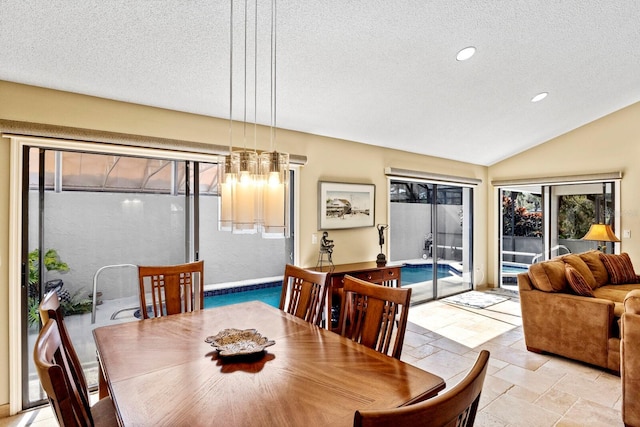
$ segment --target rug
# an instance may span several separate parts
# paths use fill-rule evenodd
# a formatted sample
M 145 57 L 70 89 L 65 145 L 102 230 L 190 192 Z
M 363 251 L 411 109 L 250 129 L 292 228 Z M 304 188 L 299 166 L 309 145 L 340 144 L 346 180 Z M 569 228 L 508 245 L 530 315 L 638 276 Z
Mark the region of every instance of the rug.
M 507 297 L 490 293 L 475 291 L 470 291 L 448 297 L 441 300 L 443 302 L 466 307 L 470 307 L 479 309 L 483 309 L 508 300 L 509 298 Z
M 501 288 L 490 288 L 483 291 L 494 295 L 498 295 L 506 297 L 513 300 L 519 300 L 519 292 L 516 290 L 507 289 Z

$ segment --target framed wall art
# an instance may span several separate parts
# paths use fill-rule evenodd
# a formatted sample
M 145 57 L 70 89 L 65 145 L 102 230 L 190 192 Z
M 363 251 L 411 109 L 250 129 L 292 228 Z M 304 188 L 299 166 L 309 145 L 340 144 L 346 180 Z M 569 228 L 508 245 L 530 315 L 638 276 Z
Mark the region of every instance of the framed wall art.
M 342 229 L 374 226 L 375 220 L 375 184 L 357 184 L 333 182 L 320 181 L 318 188 L 318 230 L 333 229 Z

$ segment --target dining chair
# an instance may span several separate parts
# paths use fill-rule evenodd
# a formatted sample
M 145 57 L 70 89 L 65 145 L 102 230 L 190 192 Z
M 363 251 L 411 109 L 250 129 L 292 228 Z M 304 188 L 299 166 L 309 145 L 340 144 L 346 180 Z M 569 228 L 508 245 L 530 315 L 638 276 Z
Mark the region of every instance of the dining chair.
M 279 308 L 304 320 L 319 326 L 323 318 L 323 310 L 327 297 L 327 279 L 328 273 L 324 273 L 308 270 L 288 264 L 286 264 L 285 270 Z
M 442 394 L 421 402 L 402 407 L 384 410 L 357 410 L 354 417 L 354 427 L 362 427 L 409 426 L 418 425 L 428 427 L 438 427 L 451 426 L 470 427 L 474 424 L 483 385 L 487 370 L 490 352 L 482 349 L 473 366 L 464 378 L 457 384 L 449 390 Z
M 45 391 L 60 426 L 65 427 L 118 426 L 115 409 L 112 401 L 109 397 L 99 400 L 91 407 L 82 397 L 82 386 L 78 379 L 79 374 L 70 359 L 56 321 L 49 318 L 36 339 L 33 356 L 36 369 L 42 386 Z
M 339 326 L 340 334 L 352 340 L 400 360 L 407 323 L 411 292 L 411 288 L 397 288 L 377 285 L 345 274 L 344 281 Z
M 163 266 L 138 266 L 140 305 L 143 319 L 149 319 L 151 310 L 153 317 L 157 317 L 202 309 L 204 305 L 204 260 L 189 263 Z M 149 305 L 146 303 L 149 297 Z
M 44 326 L 50 318 L 56 321 L 59 333 L 61 337 L 63 348 L 67 355 L 67 359 L 72 363 L 76 379 L 79 385 L 80 397 L 89 406 L 89 393 L 85 375 L 79 358 L 71 340 L 64 318 L 63 310 L 61 306 L 59 297 L 56 291 L 52 290 L 45 295 L 38 307 L 42 326 Z

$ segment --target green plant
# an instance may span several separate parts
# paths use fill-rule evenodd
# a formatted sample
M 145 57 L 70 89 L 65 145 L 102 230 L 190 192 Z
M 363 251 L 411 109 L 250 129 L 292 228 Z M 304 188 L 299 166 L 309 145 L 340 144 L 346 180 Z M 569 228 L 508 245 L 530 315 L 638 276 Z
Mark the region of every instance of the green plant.
M 82 290 L 77 290 L 74 294 L 69 301 L 62 301 L 61 304 L 64 314 L 67 315 L 81 314 L 86 313 L 91 311 L 92 307 L 92 300 L 87 298 L 80 299 L 78 296 L 82 294 Z
M 38 308 L 39 304 L 39 298 L 41 286 L 39 274 L 39 268 L 40 254 L 39 249 L 35 249 L 28 254 L 29 272 L 28 308 L 27 315 L 28 322 L 30 326 L 37 324 L 40 320 Z M 67 263 L 61 261 L 56 249 L 50 249 L 45 252 L 43 259 L 43 263 L 47 271 L 59 271 L 63 273 L 68 272 L 70 268 Z
M 69 267 L 67 263 L 61 261 L 56 249 L 50 249 L 45 252 L 43 259 L 44 265 L 47 271 L 54 271 L 67 272 L 69 271 Z M 28 254 L 29 268 L 29 284 L 35 286 L 39 286 L 39 260 L 40 254 L 39 249 L 35 249 Z
M 71 297 L 71 301 L 61 301 L 61 305 L 64 316 L 87 313 L 92 310 L 92 299 L 81 299 L 77 296 L 83 292 L 79 290 Z M 40 322 L 39 307 L 39 303 L 37 297 L 28 297 L 28 305 L 27 318 L 29 326 L 32 326 Z
M 560 238 L 569 239 L 579 239 L 587 233 L 596 216 L 596 207 L 593 198 L 588 195 L 566 195 L 559 197 L 558 222 L 558 233 Z
M 511 197 L 503 196 L 503 235 L 508 236 L 535 237 L 541 237 L 542 233 L 542 214 L 539 212 L 529 212 L 526 207 L 521 206 L 515 201 Z
M 28 308 L 27 317 L 29 326 L 32 326 L 40 322 L 39 309 L 39 304 L 37 298 L 33 297 L 28 297 Z

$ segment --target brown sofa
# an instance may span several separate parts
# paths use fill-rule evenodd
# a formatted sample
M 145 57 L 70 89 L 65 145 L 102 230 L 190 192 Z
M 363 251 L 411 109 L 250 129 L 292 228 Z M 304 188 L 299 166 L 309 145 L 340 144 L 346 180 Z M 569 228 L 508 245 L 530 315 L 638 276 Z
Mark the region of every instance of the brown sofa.
M 640 399 L 637 398 L 640 391 L 640 358 L 637 357 L 640 352 L 640 289 L 629 292 L 624 302 L 624 312 L 621 318 L 621 365 L 622 395 L 622 417 L 626 426 L 640 426 Z
M 620 335 L 619 320 L 624 311 L 624 299 L 631 290 L 640 289 L 640 278 L 636 276 L 628 254 L 606 255 L 595 250 L 579 254 L 570 254 L 530 266 L 528 272 L 519 274 L 518 279 L 525 342 L 528 350 L 540 353 L 552 353 L 604 368 L 616 373 L 620 373 Z

